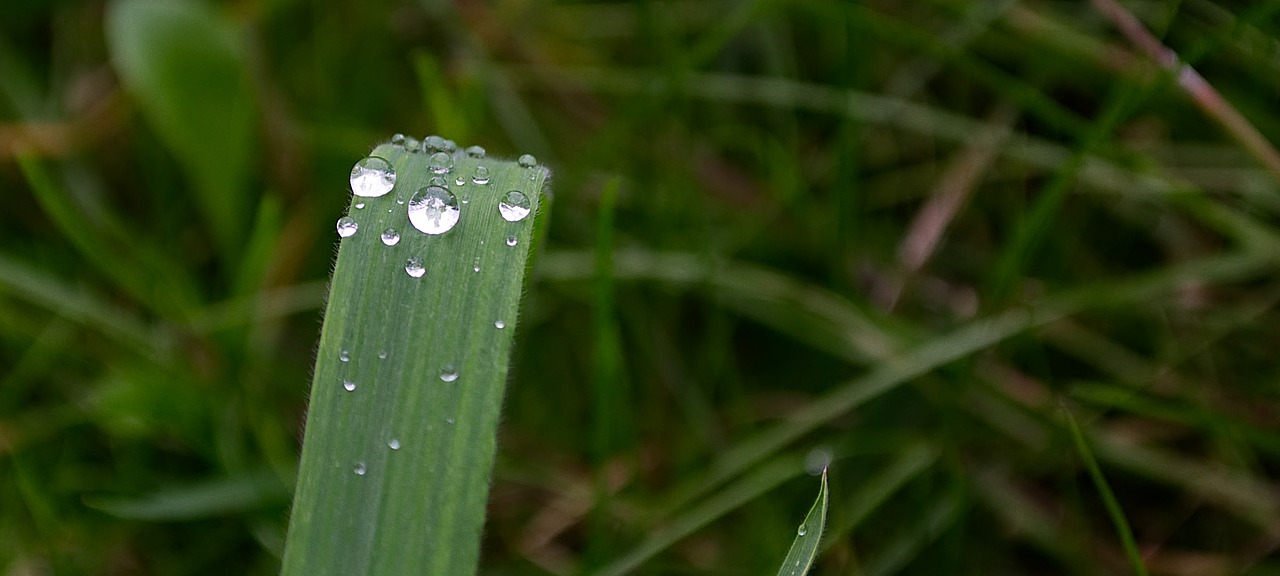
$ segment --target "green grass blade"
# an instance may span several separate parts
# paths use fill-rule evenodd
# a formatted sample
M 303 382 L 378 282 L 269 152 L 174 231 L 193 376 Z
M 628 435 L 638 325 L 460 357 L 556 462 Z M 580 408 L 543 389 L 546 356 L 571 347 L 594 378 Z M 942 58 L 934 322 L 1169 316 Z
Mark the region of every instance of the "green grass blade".
M 824 468 L 821 477 L 820 490 L 817 499 L 802 523 L 797 530 L 797 536 L 791 547 L 778 572 L 778 576 L 804 576 L 809 570 L 818 551 L 822 533 L 825 525 L 828 502 L 828 491 L 827 472 Z
M 499 216 L 499 199 L 509 190 L 521 190 L 531 199 L 533 214 L 538 215 L 546 169 L 454 154 L 452 172 L 443 175 L 457 198 L 461 216 L 454 229 L 431 237 L 411 226 L 405 209 L 413 194 L 434 178 L 426 153 L 411 153 L 396 145 L 382 145 L 373 153 L 391 162 L 397 172 L 394 190 L 380 198 L 354 197 L 350 214 L 360 229 L 340 243 L 318 354 L 296 494 L 282 573 L 288 575 L 363 574 L 421 574 L 462 575 L 475 573 L 496 442 L 497 424 L 536 215 L 511 223 Z M 427 270 L 419 279 L 406 274 L 406 260 L 420 257 Z M 480 163 L 490 169 L 491 181 L 480 186 L 469 179 Z M 388 247 L 380 236 L 388 227 L 397 231 L 401 240 Z M 466 177 L 465 185 L 455 185 L 458 176 Z
M 1091 480 L 1097 489 L 1136 575 L 1147 576 L 1148 572 L 1130 526 L 1124 512 L 1104 476 L 1076 420 L 1069 410 L 1063 407 L 1070 433 L 1077 452 L 1085 466 Z

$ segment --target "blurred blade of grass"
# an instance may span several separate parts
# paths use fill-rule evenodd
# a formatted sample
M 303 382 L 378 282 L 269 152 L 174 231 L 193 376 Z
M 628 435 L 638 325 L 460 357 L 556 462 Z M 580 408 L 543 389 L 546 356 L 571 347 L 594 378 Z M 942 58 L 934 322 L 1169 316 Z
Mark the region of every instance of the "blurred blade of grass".
M 875 510 L 908 483 L 928 470 L 938 460 L 938 453 L 936 449 L 924 443 L 918 442 L 908 446 L 890 462 L 878 469 L 874 476 L 870 476 L 860 488 L 844 501 L 844 505 L 836 510 L 822 547 L 824 552 L 839 543 L 846 542 L 850 532 L 859 525 Z
M 634 441 L 634 431 L 629 429 L 628 409 L 632 402 L 624 374 L 622 345 L 614 299 L 613 239 L 614 210 L 618 181 L 615 177 L 603 187 L 598 214 L 594 273 L 593 370 L 593 454 L 598 464 L 602 464 L 608 456 L 626 451 Z
M 39 158 L 21 153 L 17 158 L 20 167 L 38 202 L 60 231 L 92 266 L 133 297 L 133 301 L 170 318 L 189 308 L 196 300 L 194 282 L 188 274 L 189 267 L 175 265 L 170 258 L 141 239 L 132 237 L 124 225 L 101 205 L 81 205 L 63 180 L 59 178 Z
M 1148 573 L 1127 518 L 1116 497 L 1106 480 L 1075 418 L 1064 405 L 1062 409 L 1077 454 L 1083 462 L 1090 478 L 1103 501 L 1104 506 L 1121 542 L 1127 558 L 1138 576 L 1146 576 Z
M 897 534 L 881 548 L 878 554 L 869 558 L 862 566 L 861 576 L 886 576 L 899 572 L 921 553 L 923 549 L 939 538 L 943 533 L 957 522 L 966 511 L 968 503 L 962 493 L 954 490 L 949 493 L 937 497 L 920 517 L 898 518 L 907 529 L 904 533 Z
M 105 36 L 113 67 L 155 131 L 183 166 L 209 232 L 227 263 L 234 262 L 239 256 L 252 199 L 247 180 L 255 162 L 254 132 L 258 111 L 252 95 L 240 30 L 206 3 L 189 0 L 122 0 L 109 4 L 105 20 Z
M 458 141 L 468 141 L 473 138 L 466 120 L 467 116 L 457 99 L 453 97 L 450 87 L 438 61 L 432 53 L 424 50 L 416 50 L 411 53 L 412 62 L 421 96 L 423 108 L 430 112 L 430 124 L 437 133 L 449 134 Z
M 206 481 L 191 485 L 169 487 L 141 497 L 99 496 L 84 496 L 84 503 L 88 506 L 120 518 L 151 521 L 180 521 L 228 515 L 273 506 L 281 506 L 288 503 L 289 489 L 273 470 L 259 470 Z
M 820 490 L 817 499 L 804 519 L 797 529 L 797 535 L 788 553 L 778 571 L 778 576 L 803 576 L 807 574 L 818 553 L 826 522 L 828 503 L 828 492 L 827 469 L 823 468 L 821 475 Z
M 289 575 L 353 574 L 473 574 L 476 568 L 501 404 L 526 266 L 544 198 L 541 193 L 549 172 L 544 168 L 521 168 L 514 163 L 454 154 L 452 174 L 468 178 L 481 163 L 490 169 L 490 183 L 450 186 L 460 202 L 461 218 L 453 229 L 439 236 L 426 236 L 410 225 L 400 204 L 435 177 L 426 154 L 412 153 L 388 143 L 373 151 L 396 167 L 395 189 L 381 198 L 353 197 L 350 215 L 360 227 L 356 234 L 341 241 L 318 353 L 297 487 L 282 574 Z M 508 190 L 521 190 L 530 198 L 532 216 L 512 223 L 499 216 L 498 201 Z M 427 272 L 418 279 L 406 273 L 406 260 L 419 257 Z M 388 247 L 379 236 L 387 229 L 398 231 L 399 241 Z

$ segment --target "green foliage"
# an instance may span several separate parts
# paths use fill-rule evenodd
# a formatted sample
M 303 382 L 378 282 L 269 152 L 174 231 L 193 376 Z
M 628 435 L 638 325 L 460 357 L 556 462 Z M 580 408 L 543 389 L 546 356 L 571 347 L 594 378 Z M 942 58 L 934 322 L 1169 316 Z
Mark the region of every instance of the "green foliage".
M 1038 573 L 1072 576 L 1133 573 L 1137 557 L 1151 574 L 1278 572 L 1280 434 L 1274 346 L 1278 333 L 1280 218 L 1275 3 L 996 0 L 850 3 L 841 1 L 504 2 L 121 0 L 99 2 L 0 1 L 0 185 L 5 201 L 0 237 L 0 574 L 279 574 L 314 369 L 332 356 L 333 325 L 316 347 L 336 245 L 342 269 L 353 247 L 335 236 L 333 222 L 350 207 L 345 175 L 370 144 L 398 129 L 480 143 L 495 157 L 532 153 L 555 170 L 554 226 L 533 230 L 543 251 L 529 267 L 511 352 L 478 573 L 511 575 L 741 574 L 774 567 L 812 493 L 803 462 L 816 446 L 833 454 L 828 523 L 810 574 Z M 354 483 L 349 453 L 338 470 Z M 1162 45 L 1179 58 L 1152 60 Z
M 395 188 L 380 197 L 354 196 L 349 214 L 358 229 L 342 241 L 333 275 L 311 393 L 303 451 L 282 573 L 286 575 L 363 574 L 471 574 L 476 570 L 502 402 L 524 276 L 534 234 L 534 215 L 512 222 L 500 214 L 499 205 L 514 190 L 528 195 L 535 213 L 543 206 L 541 191 L 548 173 L 541 167 L 523 167 L 514 162 L 471 158 L 460 152 L 451 172 L 467 183 L 453 188 L 461 218 L 447 231 L 436 236 L 421 233 L 405 212 L 437 176 L 426 154 L 387 143 L 372 153 L 390 162 L 396 173 Z M 481 164 L 490 172 L 486 185 L 467 181 Z
M 822 474 L 819 494 L 813 506 L 797 529 L 797 535 L 778 572 L 778 576 L 803 576 L 807 574 L 819 550 L 819 543 L 824 531 L 827 513 L 828 497 L 827 471 L 823 469 Z

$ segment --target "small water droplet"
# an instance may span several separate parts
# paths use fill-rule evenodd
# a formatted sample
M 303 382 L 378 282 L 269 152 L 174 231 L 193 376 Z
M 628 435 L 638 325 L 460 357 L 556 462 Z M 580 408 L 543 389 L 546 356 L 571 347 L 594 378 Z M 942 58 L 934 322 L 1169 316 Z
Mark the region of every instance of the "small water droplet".
M 353 194 L 364 197 L 378 197 L 384 195 L 392 189 L 396 180 L 396 174 L 390 163 L 384 159 L 373 155 L 359 160 L 353 167 L 350 174 L 350 183 Z
M 339 360 L 342 362 L 349 362 L 350 358 L 350 354 L 348 350 L 342 349 L 339 354 Z
M 403 195 L 404 194 L 398 194 L 396 199 L 396 203 L 400 205 L 406 204 L 405 203 L 405 199 Z
M 466 178 L 460 175 L 456 177 L 455 181 L 455 185 L 460 187 L 465 186 L 466 182 L 467 182 Z
M 535 166 L 537 162 L 536 158 L 530 154 L 524 154 L 519 157 L 517 161 L 519 166 L 527 168 Z
M 804 523 L 798 526 L 797 532 L 798 536 L 805 536 L 807 533 L 807 527 Z
M 397 133 L 392 136 L 391 140 L 391 144 L 403 146 L 405 139 L 405 135 L 401 133 Z
M 510 235 L 506 240 L 507 246 L 516 246 L 518 242 L 518 238 L 514 235 Z
M 388 447 L 392 450 L 399 450 L 401 446 L 401 441 L 397 438 L 391 438 L 388 442 Z
M 442 174 L 449 172 L 452 168 L 454 163 L 452 156 L 445 152 L 436 152 L 430 156 L 428 163 L 428 167 L 433 173 Z
M 351 380 L 343 380 L 343 387 L 346 391 L 350 392 L 356 390 L 356 383 Z
M 466 153 L 469 157 L 474 158 L 484 158 L 486 155 L 486 150 L 482 147 L 477 145 L 473 145 L 466 149 Z
M 425 273 L 425 268 L 422 259 L 417 257 L 407 259 L 404 269 L 408 275 L 414 278 L 421 278 Z
M 433 176 L 429 181 L 428 186 L 447 187 L 447 181 L 443 177 L 439 176 Z
M 420 141 L 412 137 L 406 136 L 403 142 L 404 148 L 409 151 L 415 153 L 420 152 L 421 148 L 421 144 Z
M 509 222 L 514 222 L 522 220 L 531 212 L 531 202 L 527 195 L 517 190 L 511 190 L 504 195 L 499 204 L 499 210 L 502 217 Z
M 436 235 L 449 231 L 456 225 L 460 217 L 457 197 L 445 187 L 429 186 L 421 189 L 411 198 L 408 208 L 408 216 L 411 223 L 415 228 L 427 234 Z
M 477 273 L 480 272 L 481 268 L 480 263 L 480 257 L 478 256 L 474 259 L 472 271 Z
M 432 135 L 423 139 L 422 144 L 424 151 L 431 152 L 441 151 L 445 149 L 445 140 L 443 137 L 436 135 Z
M 381 350 L 378 354 L 378 358 L 381 359 L 385 359 L 388 357 L 389 353 L 385 350 Z
M 356 475 L 362 476 L 367 473 L 367 465 L 362 461 L 357 461 L 353 467 L 353 470 Z
M 455 423 L 455 419 L 451 417 L 450 418 L 446 418 L 446 422 L 451 425 Z
M 442 367 L 439 377 L 441 380 L 447 383 L 453 382 L 458 379 L 459 375 L 455 367 L 450 364 L 448 364 Z
M 501 330 L 505 328 L 506 324 L 501 320 L 497 320 L 494 324 L 495 328 Z
M 362 209 L 365 207 L 365 203 L 361 202 L 357 202 L 354 206 L 356 209 Z
M 347 238 L 355 235 L 358 229 L 358 225 L 352 217 L 343 217 L 337 220 L 336 227 L 339 236 L 343 238 Z
M 445 140 L 444 147 L 444 151 L 451 153 L 455 152 L 459 148 L 455 141 L 451 140 Z
M 382 242 L 387 246 L 395 246 L 400 240 L 400 234 L 393 228 L 387 228 L 381 235 Z
M 476 166 L 472 179 L 474 183 L 481 185 L 489 184 L 490 179 L 490 172 L 488 168 L 484 166 Z

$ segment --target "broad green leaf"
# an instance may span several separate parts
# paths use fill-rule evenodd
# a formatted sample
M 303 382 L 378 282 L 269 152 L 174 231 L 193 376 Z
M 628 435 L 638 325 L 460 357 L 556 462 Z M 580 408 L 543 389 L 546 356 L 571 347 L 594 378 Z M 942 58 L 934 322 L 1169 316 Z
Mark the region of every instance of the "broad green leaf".
M 778 572 L 778 576 L 804 576 L 809 570 L 819 549 L 819 544 L 825 525 L 828 502 L 828 491 L 827 472 L 824 468 L 821 478 L 820 490 L 817 499 L 802 523 L 798 527 L 796 537 Z
M 147 121 L 183 166 L 198 201 L 199 210 L 224 256 L 233 257 L 243 243 L 241 237 L 252 222 L 246 221 L 251 201 L 246 184 L 254 152 L 253 137 L 257 111 L 250 87 L 243 46 L 237 28 L 208 5 L 195 0 L 121 0 L 111 5 L 107 13 L 105 37 L 114 67 Z
M 283 566 L 283 575 L 473 574 L 476 570 L 501 406 L 520 298 L 547 170 L 454 153 L 449 173 L 433 174 L 429 155 L 383 144 L 372 153 L 389 161 L 396 171 L 395 189 L 380 197 L 354 197 L 349 214 L 357 227 L 354 234 L 341 240 L 318 352 L 297 488 Z M 411 223 L 407 210 L 416 194 L 436 178 L 443 178 L 457 201 L 460 217 L 454 227 L 439 235 L 426 235 Z M 510 222 L 498 211 L 501 199 L 512 190 L 526 194 L 532 214 Z M 488 184 L 478 184 L 471 178 L 480 164 L 489 170 Z

